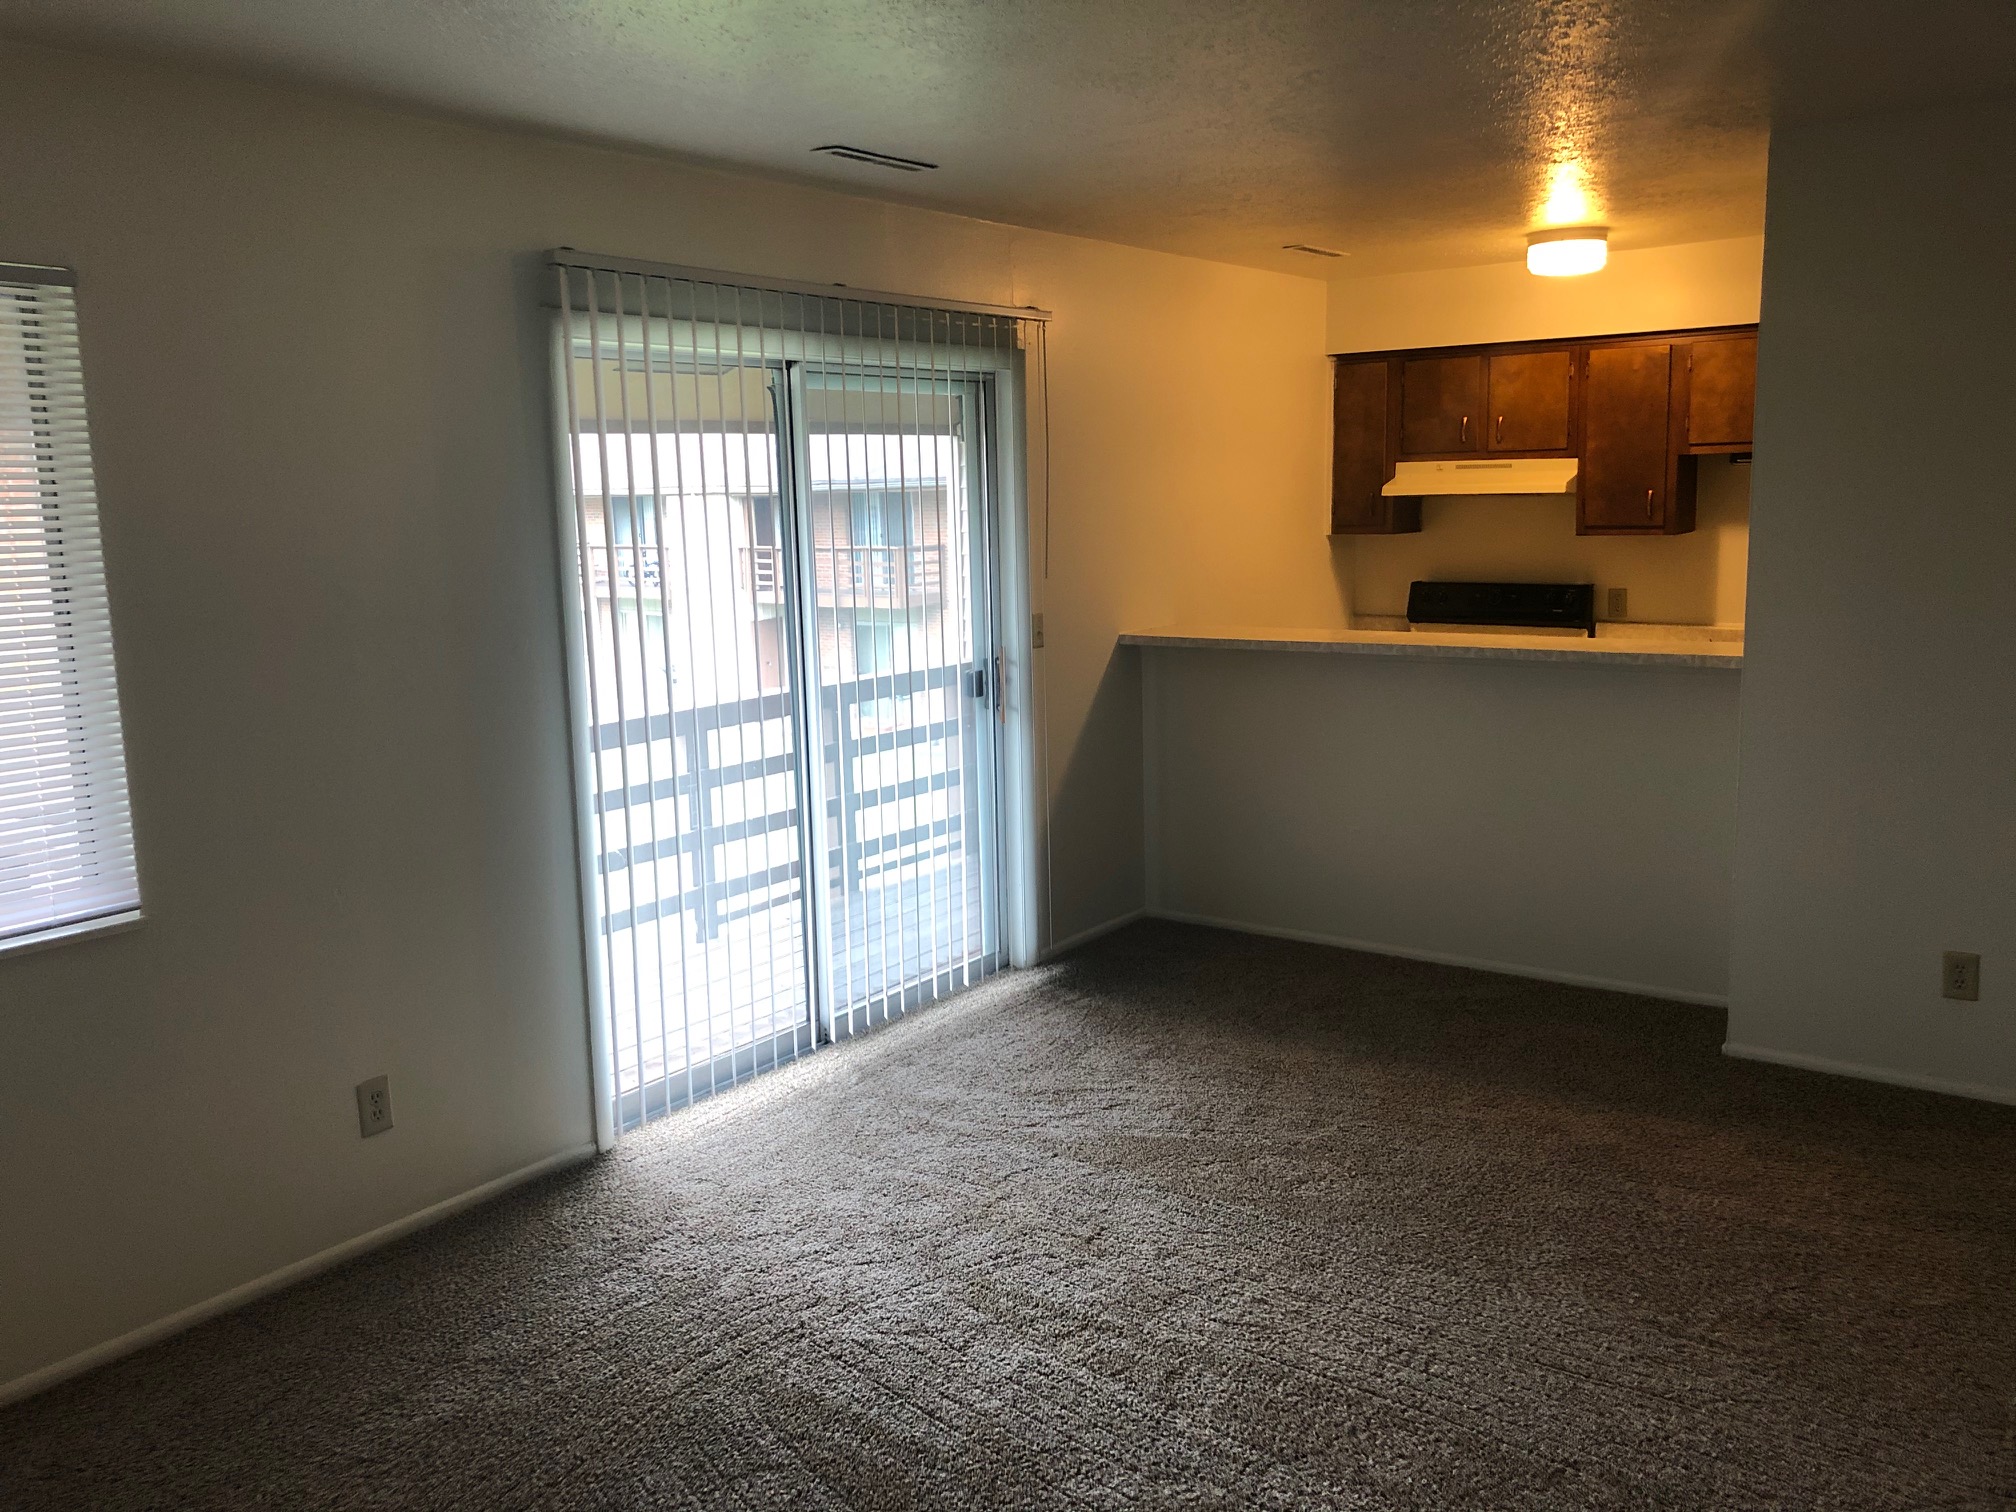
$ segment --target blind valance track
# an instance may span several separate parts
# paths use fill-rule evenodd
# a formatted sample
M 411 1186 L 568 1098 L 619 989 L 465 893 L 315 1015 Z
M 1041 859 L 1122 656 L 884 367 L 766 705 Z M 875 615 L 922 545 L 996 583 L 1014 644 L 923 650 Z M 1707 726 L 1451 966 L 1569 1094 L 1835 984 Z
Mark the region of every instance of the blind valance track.
M 549 253 L 549 266 L 561 270 L 569 284 L 567 304 L 577 310 L 613 304 L 613 300 L 596 298 L 594 284 L 613 290 L 618 278 L 642 279 L 649 298 L 666 307 L 633 310 L 634 314 L 679 319 L 696 313 L 669 308 L 680 298 L 729 298 L 770 295 L 774 303 L 766 310 L 746 303 L 733 318 L 742 324 L 761 324 L 773 329 L 817 330 L 838 333 L 846 328 L 845 308 L 867 306 L 885 311 L 990 317 L 1003 322 L 1049 322 L 1052 312 L 1038 308 L 956 301 L 800 281 L 765 278 L 716 270 L 580 252 L 562 247 Z M 710 305 L 697 318 L 710 321 L 718 314 Z M 895 335 L 884 327 L 876 335 Z M 550 304 L 560 301 L 549 293 Z

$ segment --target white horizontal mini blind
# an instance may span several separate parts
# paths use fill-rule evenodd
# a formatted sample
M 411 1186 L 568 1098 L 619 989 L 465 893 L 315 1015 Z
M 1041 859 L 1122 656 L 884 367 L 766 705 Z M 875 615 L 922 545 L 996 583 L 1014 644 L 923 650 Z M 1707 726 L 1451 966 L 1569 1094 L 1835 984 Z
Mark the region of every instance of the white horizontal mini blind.
M 0 266 L 0 948 L 43 933 L 136 911 L 138 898 L 110 627 L 87 425 L 74 296 L 65 272 Z

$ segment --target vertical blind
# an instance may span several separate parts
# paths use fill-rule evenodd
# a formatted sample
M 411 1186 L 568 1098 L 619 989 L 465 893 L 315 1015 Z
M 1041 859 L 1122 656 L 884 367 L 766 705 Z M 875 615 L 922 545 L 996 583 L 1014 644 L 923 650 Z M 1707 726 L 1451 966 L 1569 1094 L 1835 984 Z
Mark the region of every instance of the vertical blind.
M 836 292 L 772 287 L 556 253 L 566 521 L 577 648 L 588 867 L 615 1125 L 628 1126 L 972 981 L 1001 964 L 991 492 L 1004 387 L 1026 377 L 1025 356 L 1040 356 L 1041 324 L 1016 312 L 932 308 Z
M 73 289 L 66 271 L 0 265 L 0 948 L 50 932 L 132 913 L 139 902 Z

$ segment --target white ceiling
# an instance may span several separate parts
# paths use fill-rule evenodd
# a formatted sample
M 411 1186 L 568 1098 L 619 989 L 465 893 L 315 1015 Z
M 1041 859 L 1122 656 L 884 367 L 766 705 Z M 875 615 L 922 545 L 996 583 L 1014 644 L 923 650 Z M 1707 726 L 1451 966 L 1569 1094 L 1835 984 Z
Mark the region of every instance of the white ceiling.
M 317 81 L 445 112 L 649 148 L 1033 226 L 1309 274 L 1368 273 L 1515 260 L 1542 207 L 1552 160 L 1581 164 L 1595 217 L 1609 220 L 1620 249 L 1760 231 L 1769 120 L 2016 88 L 2016 4 L 2008 0 L 1162 0 L 0 0 L 0 31 L 19 37 L 204 61 L 240 72 Z M 940 163 L 935 173 L 911 175 L 814 156 L 809 149 L 835 140 Z M 1342 265 L 1279 252 L 1291 240 L 1348 250 Z

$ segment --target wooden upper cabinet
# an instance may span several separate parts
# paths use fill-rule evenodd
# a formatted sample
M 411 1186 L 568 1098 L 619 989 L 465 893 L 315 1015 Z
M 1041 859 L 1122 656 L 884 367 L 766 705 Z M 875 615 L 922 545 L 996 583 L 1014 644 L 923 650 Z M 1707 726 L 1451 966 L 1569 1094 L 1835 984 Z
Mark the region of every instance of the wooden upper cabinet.
M 1421 499 L 1383 496 L 1400 462 L 1525 457 L 1578 458 L 1577 533 L 1613 535 L 1679 534 L 1694 529 L 1698 456 L 1750 450 L 1756 342 L 1755 327 L 1718 328 L 1342 356 L 1336 360 L 1332 530 L 1337 533 L 1398 533 L 1421 529 Z
M 1485 359 L 1480 355 L 1410 359 L 1401 363 L 1401 454 L 1408 457 L 1462 455 L 1481 451 L 1484 445 Z
M 1340 360 L 1336 365 L 1333 400 L 1332 533 L 1404 533 L 1420 530 L 1420 500 L 1386 498 L 1380 490 L 1393 475 L 1394 412 L 1392 366 L 1384 359 L 1365 361 Z
M 1663 533 L 1692 526 L 1680 524 L 1674 495 L 1677 470 L 1669 440 L 1672 404 L 1673 348 L 1664 342 L 1592 347 L 1585 356 L 1583 444 L 1578 483 L 1578 534 Z
M 1462 456 L 1485 452 L 1569 454 L 1573 445 L 1572 414 L 1573 364 L 1569 349 L 1406 359 L 1400 364 L 1402 396 L 1400 455 L 1408 458 Z
M 1752 335 L 1694 341 L 1687 346 L 1689 393 L 1686 445 L 1693 451 L 1748 450 L 1752 443 L 1757 339 Z
M 1493 452 L 1569 452 L 1572 444 L 1571 401 L 1573 378 L 1573 352 L 1565 349 L 1552 351 L 1493 353 L 1487 359 L 1486 447 Z

